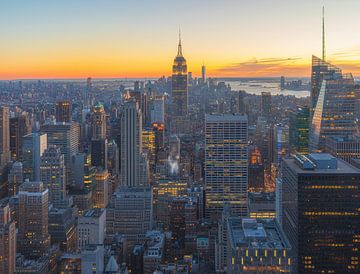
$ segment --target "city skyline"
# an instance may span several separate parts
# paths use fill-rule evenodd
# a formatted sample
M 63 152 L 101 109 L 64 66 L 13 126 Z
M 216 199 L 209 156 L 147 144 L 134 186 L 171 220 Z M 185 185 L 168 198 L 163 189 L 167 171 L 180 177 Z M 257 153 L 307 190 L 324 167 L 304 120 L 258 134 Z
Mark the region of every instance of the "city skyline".
M 206 65 L 208 75 L 214 77 L 276 77 L 282 75 L 289 77 L 310 77 L 311 54 L 321 56 L 321 7 L 325 4 L 326 40 L 327 61 L 335 63 L 346 72 L 352 71 L 355 76 L 360 76 L 359 54 L 360 50 L 360 38 L 354 35 L 353 29 L 360 21 L 356 13 L 360 5 L 355 1 L 343 1 L 344 5 L 339 5 L 334 1 L 285 1 L 263 1 L 226 1 L 227 6 L 217 1 L 182 1 L 181 4 L 171 1 L 120 1 L 107 1 L 107 6 L 94 1 L 65 1 L 60 3 L 15 1 L 4 3 L 0 13 L 0 30 L 3 39 L 0 48 L 0 55 L 3 64 L 0 68 L 0 80 L 17 79 L 29 79 L 84 78 L 90 76 L 94 78 L 153 78 L 172 75 L 169 66 L 176 51 L 178 28 L 182 30 L 183 50 L 188 62 L 188 70 L 196 76 L 200 76 L 202 63 Z

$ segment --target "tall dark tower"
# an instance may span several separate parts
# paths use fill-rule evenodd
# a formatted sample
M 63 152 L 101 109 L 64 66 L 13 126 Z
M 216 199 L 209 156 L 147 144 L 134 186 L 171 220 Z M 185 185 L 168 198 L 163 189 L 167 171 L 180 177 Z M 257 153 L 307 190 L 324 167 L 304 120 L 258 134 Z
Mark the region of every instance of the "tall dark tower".
M 179 37 L 178 52 L 174 60 L 172 71 L 173 72 L 172 77 L 172 104 L 171 108 L 172 112 L 172 132 L 175 133 L 181 131 L 181 127 L 182 123 L 186 118 L 188 113 L 188 91 L 187 68 L 186 61 L 182 54 L 182 49 L 180 32 Z

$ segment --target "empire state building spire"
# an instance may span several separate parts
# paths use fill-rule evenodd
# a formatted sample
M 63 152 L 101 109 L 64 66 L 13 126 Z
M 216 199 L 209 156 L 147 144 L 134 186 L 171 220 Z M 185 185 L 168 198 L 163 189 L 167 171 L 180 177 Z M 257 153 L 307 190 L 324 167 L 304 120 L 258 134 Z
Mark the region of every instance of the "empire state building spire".
M 181 37 L 181 31 L 179 28 L 179 36 L 178 51 L 177 56 L 182 56 L 182 52 Z

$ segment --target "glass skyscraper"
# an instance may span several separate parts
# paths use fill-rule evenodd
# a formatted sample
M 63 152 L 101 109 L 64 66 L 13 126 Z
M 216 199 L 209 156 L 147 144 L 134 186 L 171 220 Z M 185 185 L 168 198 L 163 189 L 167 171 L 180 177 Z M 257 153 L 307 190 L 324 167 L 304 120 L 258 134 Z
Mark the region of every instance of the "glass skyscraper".
M 296 111 L 290 112 L 289 117 L 289 142 L 290 152 L 297 152 L 301 154 L 308 154 L 309 150 L 309 115 L 310 115 L 308 107 L 298 107 Z
M 332 136 L 347 137 L 345 136 L 353 135 L 356 131 L 356 120 L 358 91 L 355 88 L 354 80 L 351 74 L 335 74 L 331 76 L 327 76 L 323 79 L 312 119 L 310 134 L 310 151 L 324 151 L 325 147 L 325 139 Z
M 310 118 L 312 118 L 317 102 L 318 98 L 323 79 L 330 76 L 337 74 L 342 74 L 341 69 L 338 68 L 334 66 L 315 56 L 312 56 L 312 62 L 311 83 L 311 93 L 310 98 L 311 96 L 310 109 Z

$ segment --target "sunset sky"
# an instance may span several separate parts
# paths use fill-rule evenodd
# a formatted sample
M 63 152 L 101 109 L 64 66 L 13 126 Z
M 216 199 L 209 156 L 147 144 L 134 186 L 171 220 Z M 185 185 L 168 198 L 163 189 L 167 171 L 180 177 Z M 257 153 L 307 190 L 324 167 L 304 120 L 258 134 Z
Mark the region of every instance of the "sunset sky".
M 183 53 L 188 63 L 188 70 L 199 76 L 203 61 L 207 67 L 208 74 L 212 76 L 260 77 L 265 76 L 309 76 L 311 54 L 321 56 L 321 9 L 325 4 L 326 22 L 326 42 L 327 60 L 342 68 L 346 72 L 352 72 L 356 76 L 360 76 L 360 0 L 329 0 L 325 1 L 309 0 L 296 1 L 264 0 L 137 0 L 61 0 L 56 1 L 42 0 L 1 0 L 0 5 L 0 79 L 48 78 L 123 77 L 158 77 L 171 74 L 171 65 L 177 50 L 179 26 L 182 34 Z

